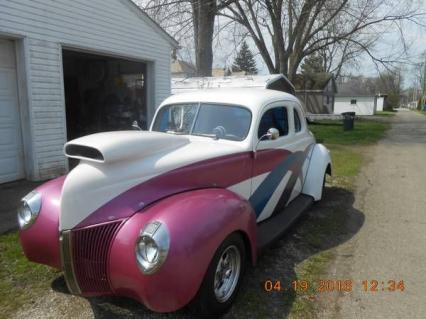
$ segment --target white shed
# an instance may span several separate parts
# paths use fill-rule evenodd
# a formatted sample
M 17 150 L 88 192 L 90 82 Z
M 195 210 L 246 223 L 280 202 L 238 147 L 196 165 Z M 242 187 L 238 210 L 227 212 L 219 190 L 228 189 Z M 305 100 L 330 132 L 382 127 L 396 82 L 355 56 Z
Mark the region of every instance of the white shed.
M 93 132 L 130 127 L 132 120 L 137 120 L 146 126 L 153 115 L 157 105 L 170 94 L 170 70 L 171 50 L 177 47 L 177 42 L 154 22 L 130 0 L 72 0 L 0 0 L 0 183 L 25 178 L 32 180 L 43 180 L 63 174 L 68 170 L 69 164 L 63 154 L 63 145 L 67 140 Z
M 366 81 L 366 78 L 360 77 L 341 77 L 338 82 L 337 87 L 337 93 L 335 96 L 334 114 L 340 114 L 344 112 L 354 112 L 358 115 L 374 115 L 377 107 L 377 97 L 375 92 L 370 87 Z
M 339 95 L 335 97 L 334 114 L 340 114 L 344 112 L 354 112 L 358 115 L 374 115 L 376 108 L 376 98 L 374 95 L 368 96 L 351 95 L 345 96 Z

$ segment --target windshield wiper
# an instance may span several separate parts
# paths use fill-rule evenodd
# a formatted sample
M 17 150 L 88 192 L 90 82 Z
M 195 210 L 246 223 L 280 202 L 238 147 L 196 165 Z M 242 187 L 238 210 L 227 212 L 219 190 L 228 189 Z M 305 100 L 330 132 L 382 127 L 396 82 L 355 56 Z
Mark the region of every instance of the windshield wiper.
M 197 136 L 210 137 L 217 140 L 219 139 L 219 136 L 215 134 L 199 133 L 193 133 L 191 134 Z
M 186 135 L 190 133 L 186 132 L 179 132 L 170 130 L 166 130 L 166 133 L 170 134 L 179 135 Z

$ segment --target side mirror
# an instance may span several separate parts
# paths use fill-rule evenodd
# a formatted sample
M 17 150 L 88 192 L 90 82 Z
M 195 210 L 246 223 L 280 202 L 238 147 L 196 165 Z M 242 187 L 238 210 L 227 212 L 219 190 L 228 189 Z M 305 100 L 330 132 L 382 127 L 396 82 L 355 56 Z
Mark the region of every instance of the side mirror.
M 256 154 L 257 148 L 260 142 L 266 138 L 266 139 L 271 140 L 275 140 L 279 138 L 279 133 L 278 129 L 274 128 L 269 128 L 271 129 L 268 129 L 267 133 L 266 133 L 260 137 L 253 151 L 254 151 L 254 156 L 256 159 Z
M 132 126 L 132 130 L 142 130 L 142 129 L 139 125 L 137 121 L 133 121 Z
M 279 138 L 279 130 L 275 128 L 270 128 L 265 135 L 267 136 L 269 140 L 275 140 Z

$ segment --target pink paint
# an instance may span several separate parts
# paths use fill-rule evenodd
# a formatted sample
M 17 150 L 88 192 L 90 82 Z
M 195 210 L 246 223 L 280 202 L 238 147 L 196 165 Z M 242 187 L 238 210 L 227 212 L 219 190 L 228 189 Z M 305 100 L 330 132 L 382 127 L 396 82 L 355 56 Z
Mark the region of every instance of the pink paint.
M 257 176 L 266 173 L 270 171 L 286 158 L 289 155 L 293 153 L 288 150 L 280 149 L 265 149 L 257 152 L 256 157 L 254 161 L 254 169 L 253 176 Z
M 42 197 L 42 206 L 38 217 L 33 225 L 27 229 L 19 231 L 20 241 L 26 256 L 30 261 L 48 265 L 59 269 L 61 268 L 59 244 L 59 215 L 60 207 L 59 205 L 62 187 L 66 176 L 62 176 L 45 183 L 35 190 L 40 193 Z
M 251 247 L 250 255 L 253 263 L 256 259 L 256 226 L 255 215 L 249 203 L 230 191 L 223 189 L 205 189 L 175 195 L 167 198 L 128 219 L 118 232 L 112 245 L 109 258 L 109 274 L 110 284 L 115 294 L 133 298 L 141 302 L 152 310 L 159 312 L 168 312 L 177 310 L 190 302 L 198 291 L 209 264 L 217 248 L 229 234 L 239 231 L 247 237 Z M 144 275 L 137 266 L 135 256 L 135 245 L 141 230 L 148 221 L 157 220 L 167 225 L 170 236 L 170 249 L 166 260 L 158 272 L 152 275 Z
M 181 192 L 198 189 L 215 187 L 220 188 L 227 188 L 233 185 L 253 177 L 253 152 L 243 152 L 198 162 L 181 168 L 176 169 L 151 179 L 132 188 L 105 204 L 81 222 L 74 228 L 81 228 L 111 220 L 109 216 L 114 216 L 114 219 L 126 218 L 152 203 L 158 200 Z M 287 156 L 292 152 L 280 149 L 269 149 L 260 151 L 257 154 L 254 176 L 268 172 Z

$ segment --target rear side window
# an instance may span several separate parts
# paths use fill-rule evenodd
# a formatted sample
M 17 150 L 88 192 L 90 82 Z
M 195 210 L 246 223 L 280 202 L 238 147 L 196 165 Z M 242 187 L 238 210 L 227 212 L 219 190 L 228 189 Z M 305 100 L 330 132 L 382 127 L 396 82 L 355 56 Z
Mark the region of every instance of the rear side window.
M 267 110 L 263 115 L 260 122 L 258 132 L 258 139 L 262 136 L 267 133 L 270 128 L 275 128 L 279 130 L 280 136 L 284 136 L 288 134 L 288 118 L 287 109 L 284 107 L 278 107 Z
M 293 110 L 294 118 L 294 122 L 295 132 L 300 132 L 302 127 L 300 118 L 298 113 L 296 109 Z

